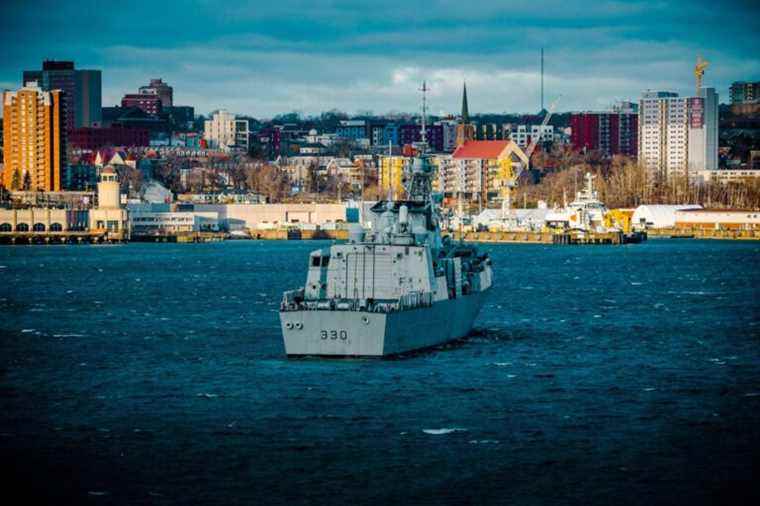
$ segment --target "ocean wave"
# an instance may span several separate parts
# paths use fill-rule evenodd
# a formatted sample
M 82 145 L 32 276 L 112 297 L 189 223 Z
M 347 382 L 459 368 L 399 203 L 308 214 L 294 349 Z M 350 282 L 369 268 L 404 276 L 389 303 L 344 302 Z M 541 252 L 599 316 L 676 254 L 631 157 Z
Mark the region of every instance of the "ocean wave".
M 467 432 L 469 429 L 461 428 L 441 428 L 439 429 L 423 429 L 424 433 L 432 435 L 444 435 L 457 432 Z

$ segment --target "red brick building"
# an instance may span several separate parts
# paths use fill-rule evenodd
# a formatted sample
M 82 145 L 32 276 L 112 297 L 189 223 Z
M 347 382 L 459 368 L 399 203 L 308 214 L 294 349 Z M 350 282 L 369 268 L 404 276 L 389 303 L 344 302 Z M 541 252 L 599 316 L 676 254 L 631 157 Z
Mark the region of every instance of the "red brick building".
M 162 103 L 160 95 L 146 94 L 127 94 L 122 98 L 121 105 L 124 108 L 136 107 L 140 109 L 150 116 L 158 116 L 162 111 Z
M 571 135 L 571 144 L 574 149 L 588 151 L 597 150 L 608 156 L 619 155 L 624 155 L 636 158 L 638 153 L 638 114 L 631 112 L 584 112 L 572 114 L 570 119 Z
M 104 128 L 95 128 L 85 127 L 74 130 L 70 135 L 70 142 L 74 147 L 82 149 L 95 150 L 109 146 L 149 146 L 150 136 L 148 129 L 130 128 L 115 126 Z

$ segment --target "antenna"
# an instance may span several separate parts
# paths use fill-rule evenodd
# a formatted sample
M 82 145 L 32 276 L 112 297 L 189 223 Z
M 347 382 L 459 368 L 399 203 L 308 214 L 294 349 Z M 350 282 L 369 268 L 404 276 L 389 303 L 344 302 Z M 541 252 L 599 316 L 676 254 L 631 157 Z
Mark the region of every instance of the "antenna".
M 422 92 L 422 119 L 421 140 L 424 146 L 426 143 L 426 93 L 428 89 L 426 85 L 426 81 L 423 81 L 422 87 L 418 90 Z
M 544 111 L 544 49 L 542 46 L 540 54 L 541 55 L 540 60 L 540 94 L 541 106 L 540 111 Z

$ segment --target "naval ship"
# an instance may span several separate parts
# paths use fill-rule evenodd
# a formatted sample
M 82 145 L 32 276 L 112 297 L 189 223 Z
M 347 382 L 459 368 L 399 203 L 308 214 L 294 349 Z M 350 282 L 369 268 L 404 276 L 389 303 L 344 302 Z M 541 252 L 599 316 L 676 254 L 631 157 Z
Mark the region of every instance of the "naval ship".
M 387 357 L 427 348 L 464 337 L 470 332 L 492 282 L 491 259 L 472 246 L 442 236 L 440 210 L 432 194 L 431 185 L 434 169 L 426 150 L 423 94 L 422 142 L 417 144 L 417 154 L 410 163 L 404 178 L 406 197 L 402 200 L 386 199 L 374 204 L 362 221 L 364 225 L 350 229 L 348 242 L 310 252 L 308 272 L 305 287 L 283 293 L 280 311 L 280 318 L 286 354 L 290 357 L 301 356 L 358 357 Z

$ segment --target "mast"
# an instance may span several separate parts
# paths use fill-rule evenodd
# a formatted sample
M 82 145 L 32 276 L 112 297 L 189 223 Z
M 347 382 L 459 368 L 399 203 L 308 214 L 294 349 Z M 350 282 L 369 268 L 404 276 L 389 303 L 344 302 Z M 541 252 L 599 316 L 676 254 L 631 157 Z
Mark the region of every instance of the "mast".
M 540 94 L 541 106 L 540 111 L 544 111 L 544 49 L 542 46 L 541 50 L 540 65 Z
M 421 126 L 422 124 L 421 133 L 421 140 L 423 152 L 426 151 L 427 144 L 426 133 L 426 93 L 428 89 L 426 85 L 426 81 L 423 81 L 422 87 L 418 90 L 422 92 L 422 111 Z

